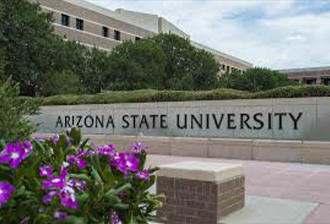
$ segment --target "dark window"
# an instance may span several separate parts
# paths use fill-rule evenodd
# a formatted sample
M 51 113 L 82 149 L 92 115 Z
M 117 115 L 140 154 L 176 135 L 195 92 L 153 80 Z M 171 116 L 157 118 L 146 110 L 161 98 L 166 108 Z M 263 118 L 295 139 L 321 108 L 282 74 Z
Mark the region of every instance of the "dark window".
M 135 40 L 138 41 L 142 38 L 139 37 L 135 37 Z
M 76 19 L 76 29 L 83 30 L 84 30 L 84 21 L 80 19 Z
M 311 85 L 317 84 L 316 83 L 316 79 L 314 78 L 310 78 L 312 79 L 306 79 L 306 84 Z
M 61 16 L 61 22 L 63 26 L 70 26 L 70 16 L 63 14 Z
M 225 71 L 230 72 L 230 66 L 227 66 L 227 70 Z
M 324 78 L 323 81 L 324 84 L 328 86 L 329 84 L 330 86 L 330 78 Z
M 225 65 L 223 63 L 222 68 L 222 70 L 225 71 Z
M 105 37 L 109 37 L 109 28 L 105 27 L 103 27 L 102 31 L 103 29 L 102 33 L 103 31 L 103 36 Z
M 121 38 L 120 31 L 115 30 L 114 33 L 114 39 L 116 40 L 120 40 Z

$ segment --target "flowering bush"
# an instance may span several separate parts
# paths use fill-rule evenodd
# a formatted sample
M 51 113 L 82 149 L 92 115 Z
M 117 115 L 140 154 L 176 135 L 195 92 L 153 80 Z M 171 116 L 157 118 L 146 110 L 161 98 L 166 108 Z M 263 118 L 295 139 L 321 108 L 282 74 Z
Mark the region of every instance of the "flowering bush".
M 146 224 L 148 220 L 154 218 L 153 214 L 161 205 L 162 196 L 150 194 L 148 190 L 155 182 L 154 173 L 158 168 L 145 169 L 146 153 L 142 144 L 136 142 L 132 147 L 133 152 L 117 152 L 112 144 L 100 147 L 88 142 L 88 140 L 82 141 L 80 131 L 74 128 L 66 133 L 47 139 L 42 139 L 6 144 L 0 153 L 0 223 L 19 223 L 23 224 L 46 223 L 54 223 L 61 222 L 65 223 Z

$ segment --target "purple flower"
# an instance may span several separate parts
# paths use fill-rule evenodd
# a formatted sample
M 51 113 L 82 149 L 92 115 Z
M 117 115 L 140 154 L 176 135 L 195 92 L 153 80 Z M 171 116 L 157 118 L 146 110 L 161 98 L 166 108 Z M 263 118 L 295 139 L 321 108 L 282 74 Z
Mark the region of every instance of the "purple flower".
M 43 137 L 35 137 L 35 141 L 36 140 L 40 142 L 43 143 L 47 140 Z
M 25 159 L 31 154 L 32 150 L 32 146 L 33 145 L 29 146 L 28 141 L 21 144 L 19 143 L 14 144 L 10 143 L 6 145 L 5 149 L 0 153 L 0 163 L 7 164 L 9 164 L 11 168 L 16 169 L 24 159 Z
M 135 157 L 133 153 L 117 153 L 111 160 L 111 164 L 115 167 L 120 171 L 127 174 L 129 172 L 137 172 L 139 167 L 139 160 Z
M 76 163 L 77 164 L 79 169 L 84 169 L 87 165 L 86 161 L 78 157 L 70 156 L 68 157 L 68 161 L 71 165 Z
M 136 174 L 136 177 L 144 181 L 148 181 L 150 178 L 150 173 L 149 172 L 145 170 L 146 171 L 141 171 Z
M 12 193 L 15 191 L 15 187 L 14 187 L 10 184 L 8 182 L 4 182 L 0 181 L 0 207 L 4 204 L 8 202 L 10 197 L 11 197 Z
M 20 224 L 28 224 L 29 217 L 25 217 L 25 218 L 21 220 Z
M 77 209 L 78 207 L 78 202 L 75 196 L 75 191 L 72 187 L 68 186 L 66 186 L 62 188 L 59 193 L 61 204 L 66 207 L 73 209 Z
M 45 189 L 49 189 L 60 188 L 65 186 L 65 179 L 64 179 L 60 176 L 56 176 L 54 177 L 50 177 L 52 178 L 43 181 L 43 188 Z
M 137 142 L 137 141 L 130 147 L 132 148 L 134 153 L 140 153 L 144 152 L 146 148 L 145 147 L 141 142 Z
M 86 181 L 80 181 L 73 179 L 72 179 L 67 182 L 69 186 L 76 188 L 81 191 L 85 189 L 83 188 L 85 188 L 87 184 Z
M 93 150 L 89 150 L 85 151 L 84 149 L 80 149 L 76 150 L 76 153 L 75 153 L 77 157 L 88 157 L 95 154 L 95 151 Z
M 98 150 L 100 155 L 104 155 L 111 156 L 111 157 L 115 155 L 115 148 L 113 144 L 109 144 L 99 148 Z
M 43 167 L 39 167 L 39 176 L 42 177 L 51 177 L 53 173 L 53 167 L 49 166 L 41 166 Z
M 43 203 L 47 204 L 51 202 L 57 195 L 57 192 L 55 191 L 51 191 L 47 193 L 42 199 Z
M 61 169 L 60 176 L 52 176 L 52 177 L 48 179 L 43 181 L 43 187 L 44 189 L 48 189 L 63 188 L 65 185 L 66 187 L 66 180 L 68 173 L 67 174 L 67 169 L 63 167 L 61 167 Z
M 57 144 L 60 138 L 58 134 L 54 135 L 56 136 L 51 137 L 51 141 L 55 144 Z
M 32 153 L 33 147 L 31 142 L 26 140 L 26 142 L 25 140 L 22 144 L 21 142 L 21 146 L 23 147 L 25 155 L 24 153 L 24 156 L 26 156 L 22 159 L 24 159 L 30 155 Z
M 120 219 L 118 215 L 115 213 L 117 212 L 113 212 L 112 217 L 111 215 L 112 223 L 113 224 L 119 224 L 120 223 Z
M 64 220 L 67 216 L 68 214 L 64 212 L 61 212 L 61 211 L 57 209 L 53 214 L 53 216 L 54 216 L 56 220 L 61 221 L 59 220 Z

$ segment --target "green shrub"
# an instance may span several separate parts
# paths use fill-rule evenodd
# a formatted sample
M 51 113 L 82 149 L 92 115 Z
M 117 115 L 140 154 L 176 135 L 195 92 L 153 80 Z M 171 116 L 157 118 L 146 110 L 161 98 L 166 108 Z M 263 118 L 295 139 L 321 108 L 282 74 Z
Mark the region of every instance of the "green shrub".
M 251 93 L 243 91 L 223 88 L 206 91 L 180 91 L 166 90 L 162 91 L 154 90 L 119 91 L 113 91 L 92 95 L 60 95 L 42 98 L 30 98 L 29 100 L 38 102 L 43 105 L 69 105 L 92 104 L 103 104 L 126 103 L 148 102 L 181 101 L 212 100 L 250 99 L 282 98 L 322 97 L 330 96 L 330 87 L 324 86 L 288 86 L 255 93 Z
M 38 109 L 38 102 L 32 100 L 28 100 L 22 101 L 19 97 L 19 89 L 18 85 L 12 86 L 9 80 L 0 85 L 0 140 L 9 141 L 15 141 L 15 140 L 28 137 L 34 130 L 34 127 L 26 117 L 28 115 L 32 115 L 36 113 Z
M 309 85 L 305 85 L 303 86 L 292 86 L 282 87 L 266 91 L 260 92 L 253 94 L 252 93 L 252 98 L 262 99 L 263 98 L 292 98 L 313 97 L 326 97 L 330 96 L 330 87 L 326 86 L 318 85 L 311 86 Z
M 236 70 L 230 73 L 224 74 L 220 79 L 220 85 L 223 87 L 241 90 L 244 91 L 255 92 L 264 91 L 279 87 L 294 85 L 294 82 L 287 77 L 287 75 L 279 73 L 279 72 L 264 68 L 260 68 L 256 67 L 257 68 L 252 68 L 247 70 L 243 72 Z
M 81 83 L 79 79 L 76 75 L 69 71 L 64 71 L 59 73 L 55 73 L 46 77 L 41 83 L 42 83 L 41 92 L 43 96 L 61 95 L 68 94 L 80 94 L 81 92 Z

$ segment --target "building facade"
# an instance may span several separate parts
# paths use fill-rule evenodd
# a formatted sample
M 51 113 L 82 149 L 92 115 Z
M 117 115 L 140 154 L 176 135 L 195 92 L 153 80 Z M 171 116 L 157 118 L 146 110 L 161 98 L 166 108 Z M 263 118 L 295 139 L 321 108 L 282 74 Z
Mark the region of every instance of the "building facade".
M 280 73 L 288 75 L 289 78 L 300 84 L 307 84 L 312 85 L 317 84 L 330 85 L 330 67 L 315 67 L 313 68 L 304 68 L 294 69 L 278 70 Z
M 54 24 L 55 32 L 65 39 L 77 41 L 88 47 L 96 47 L 102 50 L 110 51 L 117 45 L 126 40 L 138 41 L 140 39 L 156 35 L 160 33 L 172 33 L 190 39 L 189 35 L 164 18 L 157 15 L 130 11 L 122 9 L 112 11 L 83 0 L 30 0 L 39 3 L 43 10 L 54 13 Z M 245 61 L 192 41 L 192 44 L 199 49 L 203 49 L 213 54 L 215 59 L 219 62 L 221 70 L 221 74 L 235 70 L 239 70 L 243 71 L 252 67 L 251 63 Z

